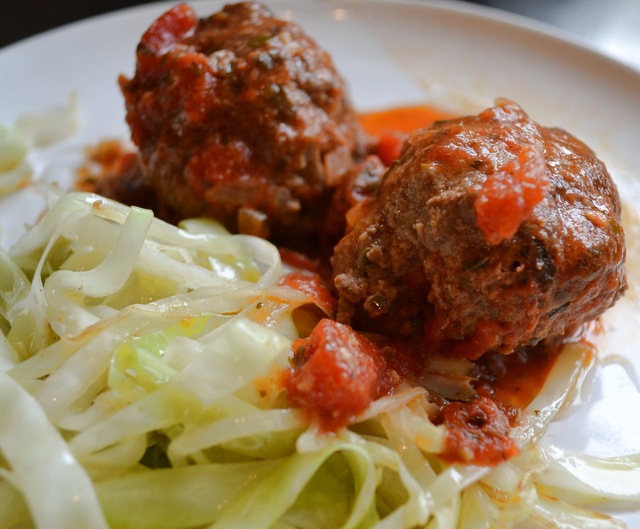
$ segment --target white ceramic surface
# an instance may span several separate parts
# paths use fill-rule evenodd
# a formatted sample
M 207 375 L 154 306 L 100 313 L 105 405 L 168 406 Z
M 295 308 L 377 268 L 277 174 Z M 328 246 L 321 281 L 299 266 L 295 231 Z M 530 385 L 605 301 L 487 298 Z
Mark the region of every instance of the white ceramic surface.
M 546 437 L 557 444 L 600 456 L 640 452 L 640 248 L 640 179 L 637 174 L 640 139 L 640 73 L 605 57 L 553 29 L 510 15 L 462 3 L 424 1 L 412 3 L 354 0 L 274 0 L 268 3 L 278 15 L 300 22 L 333 57 L 350 84 L 356 107 L 365 110 L 426 101 L 460 113 L 475 112 L 491 104 L 495 97 L 507 97 L 517 101 L 542 124 L 564 127 L 590 145 L 604 160 L 617 181 L 626 204 L 625 225 L 628 241 L 629 293 L 604 319 L 604 333 L 597 339 L 603 361 L 594 371 L 592 380 L 581 404 L 552 426 Z M 22 112 L 36 112 L 65 104 L 72 92 L 77 94 L 82 121 L 80 133 L 58 147 L 35 154 L 36 165 L 59 159 L 64 170 L 86 145 L 108 137 L 127 137 L 123 104 L 117 85 L 117 75 L 133 73 L 135 47 L 143 30 L 172 3 L 166 2 L 130 9 L 67 26 L 0 50 L 0 123 L 10 123 Z M 7 246 L 36 213 L 28 191 L 16 196 L 0 198 L 0 245 Z M 202 16 L 221 6 L 221 1 L 198 1 L 193 4 Z M 640 505 L 637 510 L 620 514 L 632 528 L 640 526 Z

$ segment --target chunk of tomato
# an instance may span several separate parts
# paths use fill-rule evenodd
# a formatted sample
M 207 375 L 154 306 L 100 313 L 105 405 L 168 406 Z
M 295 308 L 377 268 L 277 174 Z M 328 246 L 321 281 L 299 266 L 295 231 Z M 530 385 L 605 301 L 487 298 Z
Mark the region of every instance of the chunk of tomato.
M 297 341 L 294 345 L 294 360 L 296 364 L 285 379 L 284 384 L 288 392 L 289 399 L 295 404 L 305 409 L 318 424 L 321 431 L 334 431 L 349 424 L 352 418 L 365 411 L 376 396 L 379 372 L 378 347 L 365 337 L 358 334 L 350 327 L 328 319 L 322 319 L 315 327 L 309 338 Z

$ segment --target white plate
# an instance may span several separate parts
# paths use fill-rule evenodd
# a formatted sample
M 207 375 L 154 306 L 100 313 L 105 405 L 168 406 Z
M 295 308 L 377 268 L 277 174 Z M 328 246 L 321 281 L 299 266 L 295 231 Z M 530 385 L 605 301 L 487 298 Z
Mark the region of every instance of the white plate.
M 492 103 L 495 97 L 507 97 L 519 102 L 532 117 L 546 125 L 564 127 L 590 145 L 604 160 L 617 181 L 627 205 L 625 223 L 629 245 L 628 258 L 631 288 L 624 299 L 604 317 L 605 331 L 597 340 L 604 361 L 595 371 L 589 394 L 583 396 L 584 403 L 550 429 L 547 435 L 554 443 L 600 456 L 640 452 L 640 332 L 640 214 L 640 179 L 636 176 L 640 128 L 640 74 L 585 47 L 550 28 L 492 10 L 455 2 L 312 1 L 274 0 L 268 3 L 279 16 L 296 20 L 330 52 L 350 84 L 355 104 L 362 110 L 426 101 L 459 112 L 476 112 Z M 108 137 L 127 137 L 123 105 L 116 81 L 119 74 L 132 74 L 135 48 L 140 36 L 154 18 L 173 4 L 165 2 L 134 8 L 67 26 L 0 50 L 0 123 L 11 123 L 20 113 L 46 110 L 66 103 L 72 91 L 77 94 L 82 116 L 82 132 L 64 146 L 72 149 Z M 21 206 L 14 200 L 0 200 L 0 244 L 7 244 L 16 236 L 16 226 L 23 224 Z M 193 3 L 202 16 L 220 7 L 223 2 L 203 1 Z M 622 514 L 630 527 L 640 527 L 640 511 Z

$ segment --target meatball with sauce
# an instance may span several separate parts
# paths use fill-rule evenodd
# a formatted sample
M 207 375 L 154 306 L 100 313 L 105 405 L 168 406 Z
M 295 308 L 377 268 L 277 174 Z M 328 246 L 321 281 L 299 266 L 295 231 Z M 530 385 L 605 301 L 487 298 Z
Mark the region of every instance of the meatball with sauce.
M 263 236 L 282 244 L 295 244 L 317 231 L 331 200 L 331 192 L 348 169 L 365 156 L 365 141 L 343 83 L 330 58 L 297 24 L 275 18 L 267 8 L 258 3 L 248 2 L 229 5 L 207 18 L 198 18 L 192 8 L 182 3 L 165 13 L 146 30 L 137 49 L 137 63 L 134 78 L 120 77 L 132 139 L 139 149 L 140 173 L 145 185 L 157 195 L 159 215 L 170 220 L 203 215 L 218 219 L 232 231 Z
M 473 116 L 450 120 L 412 134 L 401 157 L 386 173 L 374 197 L 356 206 L 354 226 L 338 244 L 333 257 L 334 281 L 339 298 L 338 319 L 364 328 L 397 335 L 424 335 L 434 352 L 474 359 L 489 351 L 509 354 L 521 345 L 532 344 L 551 336 L 560 336 L 599 316 L 618 299 L 626 288 L 624 235 L 621 225 L 621 206 L 617 190 L 604 165 L 587 146 L 563 130 L 538 126 L 516 103 L 500 99 L 495 106 Z

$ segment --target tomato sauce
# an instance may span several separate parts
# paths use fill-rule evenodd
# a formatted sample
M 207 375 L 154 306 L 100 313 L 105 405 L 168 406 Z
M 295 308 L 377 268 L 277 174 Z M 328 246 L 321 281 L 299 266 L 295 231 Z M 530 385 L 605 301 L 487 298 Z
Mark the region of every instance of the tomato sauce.
M 476 376 L 482 385 L 490 388 L 494 396 L 502 402 L 523 409 L 527 407 L 538 394 L 563 347 L 561 342 L 550 344 L 542 344 L 536 347 L 522 348 L 509 355 L 490 353 L 482 357 L 476 364 Z
M 445 119 L 452 119 L 454 115 L 432 106 L 426 105 L 416 105 L 412 106 L 398 107 L 377 111 L 362 113 L 359 116 L 359 121 L 361 125 L 367 133 L 377 137 L 386 134 L 408 134 L 418 129 L 430 127 L 434 122 Z
M 513 410 L 488 396 L 481 395 L 469 402 L 452 402 L 443 409 L 444 423 L 447 427 L 444 452 L 440 455 L 445 461 L 478 465 L 496 465 L 517 455 L 519 450 L 515 442 L 509 435 L 512 424 L 510 418 L 513 414 Z
M 483 232 L 488 242 L 495 245 L 506 239 L 513 237 L 524 220 L 530 216 L 534 208 L 544 197 L 549 184 L 546 172 L 546 164 L 543 154 L 532 148 L 523 148 L 516 158 L 506 164 L 497 171 L 488 175 L 487 179 L 482 186 L 475 202 L 475 208 L 478 225 Z
M 418 129 L 430 127 L 434 122 L 454 117 L 453 115 L 431 106 L 425 105 L 415 105 L 359 114 L 359 122 L 366 133 L 377 139 L 376 153 L 385 165 L 389 166 L 400 156 L 405 141 L 410 133 Z
M 321 431 L 334 431 L 349 424 L 354 417 L 366 410 L 379 395 L 380 373 L 385 371 L 381 366 L 383 360 L 375 344 L 356 332 L 352 328 L 329 319 L 323 319 L 317 324 L 309 338 L 295 341 L 293 361 L 295 366 L 285 378 L 284 385 L 288 392 L 289 400 L 301 407 L 317 422 Z
M 136 164 L 136 153 L 126 149 L 120 140 L 104 140 L 94 146 L 88 148 L 86 154 L 86 162 L 77 169 L 76 176 L 76 181 L 75 188 L 81 191 L 94 192 L 99 182 L 104 179 L 111 178 L 118 178 Z
M 304 294 L 327 316 L 333 316 L 335 311 L 335 300 L 329 289 L 318 273 L 303 270 L 289 273 L 282 278 L 279 282 L 280 285 L 287 286 Z
M 364 412 L 374 400 L 393 393 L 402 381 L 406 381 L 413 385 L 417 384 L 425 364 L 420 352 L 424 349 L 424 344 L 394 340 L 379 336 L 361 334 L 350 327 L 325 318 L 316 325 L 308 338 L 297 340 L 293 346 L 292 367 L 282 379 L 292 404 L 302 407 L 321 432 L 331 432 L 348 425 L 358 415 Z M 478 396 L 468 401 L 450 401 L 438 395 L 429 395 L 441 410 L 432 417 L 433 422 L 446 426 L 445 445 L 441 456 L 446 462 L 493 466 L 513 457 L 520 452 L 510 434 L 511 428 L 517 424 L 520 412 L 536 395 L 542 386 L 561 348 L 559 343 L 553 346 L 524 349 L 511 355 L 490 354 L 478 361 L 472 375 Z
M 164 53 L 178 42 L 194 31 L 197 24 L 197 19 L 194 12 L 185 4 L 179 4 L 163 14 L 150 25 L 141 38 L 141 46 L 138 52 L 144 54 L 151 53 L 156 55 Z

